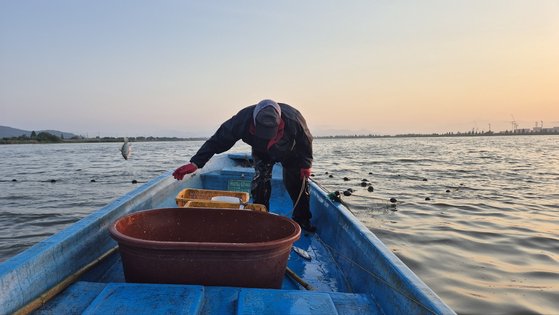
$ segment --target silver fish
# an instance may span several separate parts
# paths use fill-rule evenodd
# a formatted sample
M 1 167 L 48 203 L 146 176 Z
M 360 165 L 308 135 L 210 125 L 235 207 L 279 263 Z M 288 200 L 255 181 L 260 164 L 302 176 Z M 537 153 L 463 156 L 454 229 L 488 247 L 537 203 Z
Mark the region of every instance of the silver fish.
M 312 260 L 312 259 L 308 252 L 301 248 L 294 246 L 292 246 L 293 251 L 306 260 Z
M 121 148 L 120 150 L 122 155 L 125 160 L 129 160 L 128 159 L 131 153 L 131 145 L 128 141 L 128 138 L 125 137 L 124 139 L 124 143 Z

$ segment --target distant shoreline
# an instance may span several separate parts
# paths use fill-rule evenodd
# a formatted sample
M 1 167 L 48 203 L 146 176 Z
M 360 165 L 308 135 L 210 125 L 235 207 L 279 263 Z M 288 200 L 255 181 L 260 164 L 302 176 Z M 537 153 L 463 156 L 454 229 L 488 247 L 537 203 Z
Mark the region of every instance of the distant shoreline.
M 7 138 L 0 139 L 0 144 L 34 144 L 57 143 L 107 143 L 124 142 L 124 137 L 109 137 L 87 138 L 81 138 L 63 139 L 56 137 L 57 139 L 52 138 L 50 139 L 37 139 L 17 137 Z M 151 142 L 174 141 L 200 141 L 205 140 L 208 138 L 201 137 L 189 138 L 167 137 L 127 137 L 130 142 Z
M 315 136 L 314 139 L 333 139 L 356 138 L 420 138 L 439 137 L 437 138 L 446 137 L 485 137 L 508 136 L 532 136 L 559 135 L 559 132 L 541 132 L 519 133 L 506 132 L 492 133 L 487 132 L 485 133 L 464 133 L 428 134 L 410 134 L 388 135 L 348 135 L 326 136 Z
M 424 134 L 377 135 L 344 135 L 322 136 L 315 136 L 314 139 L 352 139 L 375 138 L 432 138 L 455 137 L 484 137 L 507 136 L 534 136 L 559 135 L 559 132 L 532 132 L 526 133 L 516 132 L 502 132 L 496 133 L 490 132 L 480 133 L 470 132 L 468 133 Z M 49 137 L 44 137 L 40 139 L 27 137 L 7 137 L 0 139 L 0 144 L 34 144 L 57 143 L 101 143 L 124 142 L 124 137 L 98 137 L 92 138 L 74 137 L 70 139 L 65 139 L 49 134 Z M 142 137 L 127 137 L 130 142 L 152 142 L 175 141 L 205 141 L 210 137 L 191 137 L 187 138 L 175 137 Z

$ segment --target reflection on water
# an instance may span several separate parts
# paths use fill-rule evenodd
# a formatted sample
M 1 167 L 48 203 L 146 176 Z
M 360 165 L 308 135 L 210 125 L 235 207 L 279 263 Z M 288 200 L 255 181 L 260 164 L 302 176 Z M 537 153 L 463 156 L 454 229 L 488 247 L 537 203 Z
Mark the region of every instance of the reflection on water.
M 355 215 L 457 312 L 463 314 L 555 314 L 559 308 L 559 140 L 557 136 L 463 138 L 333 139 L 315 139 L 314 179 L 330 190 L 354 189 L 353 195 L 343 197 Z M 121 143 L 26 145 L 0 145 L 0 260 L 4 260 L 61 229 L 135 187 L 131 181 L 144 182 L 187 161 L 203 142 L 134 143 L 134 155 L 126 162 L 119 153 Z M 360 184 L 364 178 L 375 188 L 372 193 Z M 236 145 L 234 151 L 248 151 L 247 145 Z M 396 198 L 398 203 L 390 203 L 389 198 Z

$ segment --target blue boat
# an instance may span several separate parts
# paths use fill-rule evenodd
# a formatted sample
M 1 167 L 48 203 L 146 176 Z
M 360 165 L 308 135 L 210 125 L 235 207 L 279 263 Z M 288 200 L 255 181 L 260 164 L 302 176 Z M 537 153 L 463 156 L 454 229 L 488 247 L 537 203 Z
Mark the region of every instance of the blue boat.
M 312 219 L 318 230 L 315 234 L 302 233 L 289 255 L 286 272 L 279 289 L 191 284 L 126 283 L 121 256 L 116 241 L 110 236 L 109 229 L 120 217 L 143 210 L 177 207 L 175 197 L 185 189 L 204 189 L 228 191 L 248 191 L 253 173 L 249 154 L 222 154 L 214 156 L 206 166 L 182 181 L 175 181 L 169 171 L 138 187 L 58 233 L 0 264 L 0 314 L 213 314 L 456 314 L 452 310 L 341 203 L 315 181 L 310 181 Z M 293 206 L 282 182 L 281 165 L 276 165 L 273 172 L 270 210 L 276 214 L 289 217 Z

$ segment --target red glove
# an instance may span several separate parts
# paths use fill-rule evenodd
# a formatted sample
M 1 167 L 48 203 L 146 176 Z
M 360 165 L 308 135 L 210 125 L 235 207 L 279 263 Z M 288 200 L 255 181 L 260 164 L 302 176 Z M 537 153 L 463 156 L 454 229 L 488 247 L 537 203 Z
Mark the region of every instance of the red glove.
M 301 168 L 300 171 L 300 177 L 301 179 L 308 178 L 310 177 L 311 173 L 311 168 Z
M 178 180 L 182 180 L 186 174 L 188 174 L 192 173 L 198 169 L 198 167 L 193 163 L 188 163 L 176 169 L 173 173 L 173 177 Z

